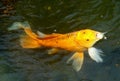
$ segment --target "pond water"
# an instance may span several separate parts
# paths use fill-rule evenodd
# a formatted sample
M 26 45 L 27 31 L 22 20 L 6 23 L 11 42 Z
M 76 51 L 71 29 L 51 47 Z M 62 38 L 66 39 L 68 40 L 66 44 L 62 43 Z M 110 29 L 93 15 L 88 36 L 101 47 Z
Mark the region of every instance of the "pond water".
M 120 1 L 118 0 L 18 0 L 20 1 L 16 1 L 15 6 L 14 4 L 15 10 L 12 12 L 16 12 L 10 16 L 6 16 L 0 15 L 0 81 L 120 81 Z M 39 30 L 40 31 L 46 33 L 65 33 L 74 31 L 87 28 L 96 30 L 104 32 L 109 31 L 106 35 L 107 36 L 107 40 L 103 40 L 97 43 L 95 46 L 96 47 L 103 50 L 104 52 L 103 63 L 97 63 L 92 60 L 88 55 L 89 54 L 85 54 L 85 60 L 82 68 L 79 72 L 75 72 L 72 68 L 72 66 L 66 64 L 67 59 L 71 57 L 73 53 L 67 52 L 61 52 L 55 55 L 48 55 L 47 52 L 48 49 L 44 48 L 45 49 L 23 49 L 20 45 L 19 40 L 19 36 L 24 32 L 20 30 L 16 31 L 8 31 L 7 28 L 11 26 L 11 24 L 17 21 L 21 22 L 24 21 L 28 21 L 30 24 L 31 28 L 35 31 Z

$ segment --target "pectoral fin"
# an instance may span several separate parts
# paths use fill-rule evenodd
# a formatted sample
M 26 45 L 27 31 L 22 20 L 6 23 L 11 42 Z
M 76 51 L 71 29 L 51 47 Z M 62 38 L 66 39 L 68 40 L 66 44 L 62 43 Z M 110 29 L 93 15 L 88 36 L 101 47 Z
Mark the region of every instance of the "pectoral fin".
M 53 49 L 48 50 L 48 54 L 54 54 L 58 52 L 60 50 L 56 48 L 51 48 Z
M 72 65 L 75 70 L 78 71 L 81 69 L 83 63 L 84 57 L 84 56 L 83 52 L 78 52 L 74 53 L 74 55 L 70 58 L 68 59 L 67 63 L 68 63 L 73 60 L 73 61 Z
M 102 60 L 101 56 L 103 52 L 100 50 L 93 47 L 92 47 L 88 49 L 88 52 L 90 56 L 94 61 L 99 62 L 103 62 L 103 58 Z

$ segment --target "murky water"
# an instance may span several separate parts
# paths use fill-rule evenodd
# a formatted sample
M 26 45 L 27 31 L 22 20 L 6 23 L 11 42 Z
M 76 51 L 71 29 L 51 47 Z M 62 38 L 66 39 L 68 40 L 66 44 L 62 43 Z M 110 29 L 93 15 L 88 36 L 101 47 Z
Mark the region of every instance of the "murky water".
M 20 0 L 15 3 L 15 8 L 16 14 L 9 16 L 2 16 L 1 14 L 0 23 L 0 81 L 120 81 L 120 1 L 118 0 Z M 73 54 L 69 52 L 61 52 L 55 55 L 48 55 L 47 53 L 47 49 L 24 49 L 20 46 L 19 41 L 19 36 L 24 32 L 20 30 L 16 31 L 7 31 L 7 29 L 14 21 L 28 21 L 34 31 L 38 30 L 45 33 L 52 33 L 56 32 L 61 33 L 65 33 L 74 31 L 86 28 L 88 28 L 104 32 L 109 31 L 106 35 L 108 38 L 107 40 L 103 40 L 96 44 L 95 46 L 103 50 L 104 52 L 104 58 L 103 56 L 104 62 L 102 63 L 97 63 L 90 59 L 90 58 L 86 53 L 85 58 L 85 60 L 82 69 L 78 73 L 73 70 L 71 65 L 67 65 L 66 62 L 69 57 Z

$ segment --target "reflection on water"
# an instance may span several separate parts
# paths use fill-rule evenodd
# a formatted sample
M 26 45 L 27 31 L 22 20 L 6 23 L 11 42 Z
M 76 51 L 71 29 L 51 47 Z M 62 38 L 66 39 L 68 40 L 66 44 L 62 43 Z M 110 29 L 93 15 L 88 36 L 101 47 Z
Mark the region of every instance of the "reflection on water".
M 15 3 L 16 14 L 12 15 L 8 17 L 4 17 L 2 16 L 0 20 L 0 55 L 0 80 L 5 81 L 59 81 L 119 81 L 120 79 L 120 41 L 119 37 L 120 37 L 119 31 L 120 33 L 120 2 L 116 0 L 111 1 L 107 0 L 91 0 L 93 1 L 85 0 L 65 0 L 67 1 L 59 0 L 55 0 L 57 1 L 51 0 L 21 0 Z M 108 38 L 107 40 L 103 40 L 96 44 L 96 48 L 97 47 L 101 49 L 105 52 L 103 59 L 104 57 L 104 62 L 99 64 L 91 60 L 87 54 L 85 56 L 85 62 L 80 72 L 76 73 L 72 68 L 71 65 L 66 65 L 66 61 L 72 54 L 72 53 L 64 51 L 59 53 L 55 55 L 47 55 L 47 49 L 44 48 L 40 49 L 24 49 L 20 47 L 19 42 L 19 37 L 23 32 L 19 30 L 20 31 L 16 31 L 8 32 L 7 29 L 11 24 L 16 21 L 29 21 L 30 24 L 33 30 L 39 30 L 46 33 L 51 33 L 55 32 L 64 33 L 74 31 L 85 28 L 87 28 L 93 29 L 104 32 L 107 31 L 110 31 L 106 34 Z

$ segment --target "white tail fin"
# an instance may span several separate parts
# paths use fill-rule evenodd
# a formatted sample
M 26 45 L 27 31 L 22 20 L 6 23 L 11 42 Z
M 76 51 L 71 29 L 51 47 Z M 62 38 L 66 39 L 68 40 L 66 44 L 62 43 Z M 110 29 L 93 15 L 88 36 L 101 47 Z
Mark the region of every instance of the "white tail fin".
M 8 28 L 9 31 L 13 30 L 17 30 L 25 27 L 30 27 L 29 23 L 26 21 L 24 22 L 15 22 L 12 24 L 13 25 Z
M 74 68 L 77 72 L 78 71 L 81 69 L 83 62 L 84 58 L 84 54 L 81 52 L 78 52 L 74 53 L 74 55 L 70 58 L 68 59 L 67 63 L 68 63 L 73 60 L 72 67 L 73 65 L 73 70 Z
M 94 61 L 99 62 L 103 62 L 103 58 L 102 60 L 101 55 L 104 53 L 99 49 L 94 48 L 96 47 L 92 47 L 88 49 L 88 52 L 90 56 Z

